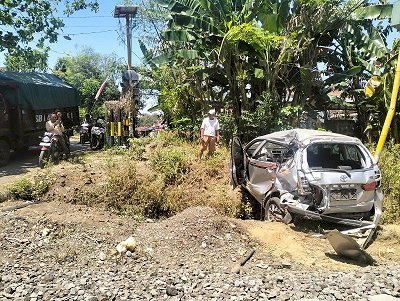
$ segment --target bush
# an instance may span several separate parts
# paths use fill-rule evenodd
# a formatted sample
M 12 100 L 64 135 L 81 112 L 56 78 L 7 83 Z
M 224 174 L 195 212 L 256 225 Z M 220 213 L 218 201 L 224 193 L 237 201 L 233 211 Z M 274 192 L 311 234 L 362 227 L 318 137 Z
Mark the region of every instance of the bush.
M 47 174 L 41 173 L 34 176 L 32 180 L 25 178 L 20 179 L 14 182 L 8 189 L 6 194 L 10 196 L 15 199 L 24 200 L 30 201 L 39 199 L 43 195 L 48 191 L 51 184 L 50 178 Z
M 31 181 L 25 178 L 21 178 L 23 179 L 18 180 L 12 184 L 9 188 L 9 191 L 11 195 L 14 199 L 24 200 L 28 200 L 29 201 L 33 199 L 32 190 L 33 192 L 33 185 Z
M 130 138 L 129 140 L 128 138 L 129 148 L 129 156 L 134 160 L 142 160 L 143 158 L 143 154 L 145 153 L 146 147 L 145 149 L 146 144 L 145 142 L 145 138 Z
M 122 160 L 117 162 L 109 161 L 106 167 L 105 173 L 106 179 L 105 184 L 102 189 L 103 189 L 103 196 L 108 206 L 117 209 L 121 209 L 124 204 L 129 204 L 132 198 L 132 195 L 137 191 L 139 184 L 138 176 L 136 170 L 136 162 L 129 160 Z
M 395 145 L 390 145 L 382 151 L 379 161 L 379 166 L 381 170 L 382 176 L 382 189 L 384 193 L 384 200 L 383 205 L 384 209 L 382 219 L 383 223 L 400 223 L 400 158 L 398 154 L 400 153 L 400 143 Z
M 159 147 L 177 146 L 182 145 L 183 141 L 179 136 L 179 135 L 176 131 L 168 130 L 163 130 L 165 131 L 161 131 L 155 139 L 156 142 Z
M 167 148 L 158 148 L 151 154 L 150 159 L 151 166 L 153 170 L 163 175 L 166 184 L 171 185 L 179 181 L 182 177 L 189 169 L 189 161 L 186 153 L 182 148 L 176 147 L 171 147 Z

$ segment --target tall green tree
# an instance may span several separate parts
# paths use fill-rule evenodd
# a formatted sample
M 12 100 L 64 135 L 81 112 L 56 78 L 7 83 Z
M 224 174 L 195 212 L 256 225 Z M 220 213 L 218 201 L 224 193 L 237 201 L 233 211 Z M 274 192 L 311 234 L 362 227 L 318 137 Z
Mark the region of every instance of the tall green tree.
M 330 100 L 326 94 L 326 90 L 336 83 L 334 79 L 341 74 L 350 77 L 356 75 L 364 70 L 360 65 L 361 60 L 352 60 L 347 57 L 347 47 L 342 47 L 344 38 L 348 44 L 356 43 L 362 49 L 366 45 L 365 40 L 348 36 L 344 37 L 349 24 L 366 36 L 377 31 L 370 19 L 387 15 L 391 5 L 382 6 L 377 16 L 371 5 L 363 1 L 321 0 L 309 0 L 305 1 L 293 0 L 241 0 L 233 2 L 226 0 L 156 0 L 169 14 L 169 19 L 162 33 L 161 43 L 151 49 L 142 46 L 148 65 L 155 69 L 165 63 L 172 69 L 182 65 L 196 69 L 195 74 L 187 73 L 185 78 L 180 77 L 180 82 L 191 84 L 182 92 L 182 86 L 176 86 L 180 91 L 170 91 L 170 97 L 177 97 L 186 93 L 203 103 L 202 110 L 214 102 L 209 98 L 216 97 L 219 108 L 224 108 L 226 112 L 232 112 L 234 123 L 238 130 L 243 130 L 250 122 L 259 122 L 260 116 L 278 119 L 277 123 L 284 127 L 298 126 L 302 111 L 323 110 Z M 317 67 L 320 62 L 326 62 L 333 75 L 324 81 Z M 256 108 L 260 106 L 271 109 L 272 115 L 259 114 Z M 251 96 L 247 98 L 246 85 L 251 85 Z M 161 97 L 160 102 L 167 101 Z
M 47 44 L 56 42 L 59 34 L 64 26 L 64 21 L 56 14 L 62 14 L 69 16 L 75 12 L 80 10 L 89 9 L 96 12 L 99 7 L 98 0 L 27 0 L 23 1 L 17 0 L 7 0 L 5 1 L 0 1 L 0 52 L 7 52 L 6 57 L 7 68 L 11 70 L 24 71 L 44 71 L 47 67 L 47 61 L 48 55 Z
M 59 76 L 78 89 L 81 95 L 83 105 L 87 112 L 91 111 L 97 114 L 101 114 L 104 101 L 118 100 L 120 95 L 116 82 L 120 79 L 121 73 L 126 67 L 119 62 L 121 61 L 115 54 L 107 55 L 103 55 L 96 53 L 92 48 L 83 48 L 75 57 L 63 57 L 59 58 L 53 71 L 53 73 Z M 95 96 L 100 86 L 107 77 L 108 79 L 106 86 L 98 101 L 95 101 Z
M 8 71 L 29 72 L 43 72 L 47 70 L 48 66 L 49 48 L 35 49 L 30 49 L 26 51 L 19 49 L 18 48 L 10 52 L 5 55 L 5 66 Z
M 64 1 L 58 0 L 27 0 L 23 1 L 17 0 L 0 1 L 0 23 L 1 27 L 0 34 L 0 51 L 6 50 L 11 51 L 17 48 L 24 48 L 29 43 L 36 42 L 38 47 L 42 47 L 45 41 L 53 42 L 57 41 L 58 34 L 64 24 L 61 18 L 55 16 L 58 11 L 58 7 L 64 7 L 63 12 L 68 16 L 79 10 L 88 8 L 97 11 L 99 5 L 97 0 L 90 1 L 84 0 L 68 0 Z

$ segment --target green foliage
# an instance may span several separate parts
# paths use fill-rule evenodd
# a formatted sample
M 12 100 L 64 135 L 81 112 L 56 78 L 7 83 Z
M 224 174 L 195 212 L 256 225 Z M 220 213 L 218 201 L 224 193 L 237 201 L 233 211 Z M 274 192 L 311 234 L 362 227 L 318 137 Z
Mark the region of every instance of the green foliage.
M 226 35 L 226 40 L 234 42 L 240 41 L 252 46 L 255 51 L 264 58 L 266 52 L 268 48 L 279 49 L 284 39 L 284 37 L 264 30 L 255 24 L 250 23 L 244 23 L 237 26 L 231 27 Z
M 394 62 L 383 58 L 388 54 L 385 39 L 391 29 L 386 25 L 373 23 L 370 18 L 380 18 L 388 15 L 391 5 L 372 5 L 366 4 L 359 8 L 359 2 L 337 0 L 286 1 L 276 2 L 268 0 L 235 2 L 224 0 L 218 1 L 218 6 L 213 2 L 178 0 L 157 0 L 163 11 L 169 14 L 169 21 L 162 32 L 163 46 L 150 49 L 141 44 L 148 64 L 151 68 L 146 73 L 146 82 L 161 92 L 159 106 L 170 124 L 190 129 L 206 110 L 210 106 L 227 109 L 224 114 L 234 116 L 218 116 L 226 121 L 226 135 L 231 136 L 236 131 L 254 136 L 259 129 L 254 128 L 256 119 L 268 120 L 267 116 L 259 116 L 261 112 L 256 112 L 258 106 L 264 107 L 266 92 L 274 97 L 269 108 L 277 118 L 270 127 L 288 128 L 300 125 L 302 111 L 324 110 L 334 104 L 326 95 L 332 83 L 345 84 L 339 87 L 343 92 L 343 99 L 349 97 L 355 100 L 352 104 L 360 114 L 361 128 L 366 128 L 370 109 L 360 102 L 365 99 L 356 94 L 366 76 L 379 68 L 373 66 L 374 58 L 381 58 L 383 62 Z M 384 95 L 378 103 L 368 104 L 375 108 L 375 112 L 385 112 Z M 252 85 L 251 98 L 247 99 L 244 90 L 247 84 Z M 317 66 L 322 63 L 327 66 L 327 74 L 322 74 Z M 334 50 L 331 45 L 338 45 Z
M 183 140 L 179 137 L 179 135 L 176 131 L 170 130 L 166 130 L 168 131 L 161 131 L 158 136 L 155 140 L 157 146 L 163 148 L 167 148 L 170 146 L 178 146 L 183 144 Z
M 128 139 L 129 147 L 129 156 L 134 160 L 141 160 L 143 159 L 143 155 L 146 149 L 145 150 L 146 145 L 145 140 L 147 138 L 130 138 Z
M 14 182 L 8 189 L 8 193 L 12 198 L 21 200 L 25 200 L 30 201 L 37 200 L 48 191 L 51 184 L 51 180 L 49 175 L 44 174 L 40 174 L 31 179 L 23 178 Z
M 237 135 L 238 130 L 237 129 L 234 118 L 232 114 L 226 113 L 222 113 L 217 115 L 217 117 L 220 124 L 220 132 L 222 141 L 227 145 L 234 135 Z
M 174 129 L 179 135 L 179 136 L 184 138 L 188 140 L 189 141 L 193 141 L 197 138 L 199 138 L 198 134 L 200 129 L 201 121 L 202 120 L 193 120 L 189 118 L 185 117 L 178 120 L 173 121 L 172 124 Z
M 8 71 L 29 72 L 42 72 L 46 70 L 48 66 L 47 64 L 49 55 L 49 48 L 33 49 L 20 49 L 18 48 L 9 52 L 5 56 L 5 65 Z
M 92 48 L 84 48 L 74 57 L 62 57 L 58 59 L 53 73 L 67 81 L 79 91 L 85 108 L 87 112 L 89 111 L 97 115 L 105 114 L 103 105 L 104 101 L 119 100 L 120 93 L 116 84 L 116 80 L 120 78 L 121 74 L 121 70 L 126 69 L 122 65 L 118 63 L 118 59 L 114 54 L 110 55 L 103 55 L 96 53 Z M 108 76 L 108 80 L 105 87 L 97 102 L 95 96 L 100 86 Z
M 278 123 L 280 129 L 289 129 L 297 127 L 299 127 L 300 121 L 300 116 L 303 111 L 303 110 L 302 106 L 297 105 L 297 106 L 288 105 L 280 109 L 280 115 L 279 113 L 280 118 L 278 120 L 277 125 Z
M 25 178 L 21 178 L 23 179 L 18 180 L 12 184 L 9 188 L 10 193 L 12 197 L 16 199 L 27 200 L 32 200 L 32 194 L 33 186 L 31 181 Z
M 242 199 L 240 209 L 238 213 L 238 217 L 242 219 L 250 219 L 254 218 L 255 212 L 257 212 L 258 209 L 259 211 L 259 205 L 258 208 L 255 208 L 255 202 L 253 198 L 243 191 L 242 195 Z
M 381 170 L 382 176 L 382 189 L 384 193 L 384 209 L 382 219 L 384 223 L 400 223 L 400 176 L 400 159 L 399 155 L 400 151 L 400 144 L 394 144 L 396 145 L 391 145 L 386 149 L 383 150 L 379 160 L 379 166 Z
M 28 0 L 24 1 L 16 0 L 8 0 L 6 1 L 1 1 L 0 8 L 0 17 L 2 28 L 0 35 L 0 51 L 8 50 L 10 52 L 15 50 L 19 51 L 21 48 L 29 43 L 36 43 L 36 47 L 42 47 L 47 40 L 51 43 L 56 42 L 60 30 L 64 27 L 64 23 L 60 17 L 56 17 L 58 10 L 59 4 L 64 1 L 58 0 Z M 89 8 L 94 11 L 98 10 L 98 1 L 74 0 L 64 2 L 64 13 L 70 15 L 79 10 Z
M 271 95 L 267 93 L 264 93 L 256 108 L 254 112 L 245 112 L 242 119 L 244 123 L 243 125 L 244 131 L 244 141 L 249 141 L 257 136 L 264 135 L 271 132 L 276 129 L 279 119 L 279 115 L 276 111 L 275 104 Z
M 177 183 L 184 175 L 189 169 L 189 164 L 186 152 L 184 148 L 158 148 L 151 154 L 150 159 L 151 165 L 154 170 L 164 177 L 165 183 L 169 185 Z

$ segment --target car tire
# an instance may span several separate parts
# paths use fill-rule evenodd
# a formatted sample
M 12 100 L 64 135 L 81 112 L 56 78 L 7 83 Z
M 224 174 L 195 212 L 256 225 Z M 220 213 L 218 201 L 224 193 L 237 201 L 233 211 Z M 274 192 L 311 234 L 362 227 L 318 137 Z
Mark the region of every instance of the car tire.
M 268 200 L 265 206 L 265 220 L 271 222 L 282 222 L 287 213 L 287 211 L 283 209 L 282 208 L 280 204 L 280 199 L 277 197 L 272 197 L 272 198 Z

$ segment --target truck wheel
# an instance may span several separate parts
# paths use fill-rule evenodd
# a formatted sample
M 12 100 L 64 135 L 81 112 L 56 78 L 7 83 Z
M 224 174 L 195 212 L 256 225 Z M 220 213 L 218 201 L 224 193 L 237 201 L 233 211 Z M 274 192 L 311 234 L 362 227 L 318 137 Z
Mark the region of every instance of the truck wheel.
M 49 157 L 49 152 L 45 150 L 43 150 L 40 152 L 39 159 L 39 166 L 42 170 L 43 169 L 48 161 Z
M 272 197 L 272 198 L 268 200 L 265 206 L 265 219 L 270 222 L 278 221 L 278 222 L 282 221 L 286 214 L 285 210 L 281 208 L 280 203 L 280 199 L 276 197 Z
M 4 141 L 0 141 L 0 166 L 4 166 L 8 164 L 10 157 L 10 147 L 8 143 Z

